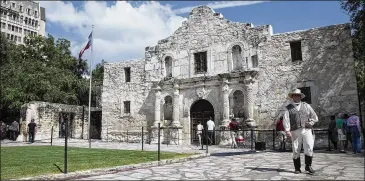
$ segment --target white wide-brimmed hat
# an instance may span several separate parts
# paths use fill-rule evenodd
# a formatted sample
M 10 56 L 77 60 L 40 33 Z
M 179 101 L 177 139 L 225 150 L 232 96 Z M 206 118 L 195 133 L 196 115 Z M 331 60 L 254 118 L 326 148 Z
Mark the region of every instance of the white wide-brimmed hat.
M 301 99 L 305 98 L 305 96 L 303 93 L 302 94 L 300 89 L 296 89 L 294 90 L 287 95 L 289 96 L 287 97 L 292 98 L 293 95 L 299 95 L 297 94 L 301 95 Z

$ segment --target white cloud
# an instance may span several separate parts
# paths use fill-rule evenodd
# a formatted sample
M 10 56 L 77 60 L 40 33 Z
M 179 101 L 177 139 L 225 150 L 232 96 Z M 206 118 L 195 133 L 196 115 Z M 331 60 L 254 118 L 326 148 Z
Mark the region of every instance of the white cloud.
M 47 23 L 56 24 L 60 25 L 64 29 L 60 31 L 65 31 L 74 37 L 80 37 L 76 39 L 70 39 L 71 43 L 71 51 L 77 57 L 79 52 L 85 45 L 88 37 L 91 31 L 91 25 L 95 25 L 94 32 L 94 45 L 93 49 L 94 57 L 93 67 L 103 59 L 108 62 L 117 62 L 125 60 L 144 57 L 145 46 L 157 45 L 158 40 L 163 39 L 171 35 L 181 24 L 185 19 L 184 17 L 177 15 L 177 13 L 188 12 L 194 7 L 189 7 L 173 10 L 170 5 L 162 5 L 158 2 L 152 1 L 149 2 L 131 3 L 124 1 L 115 1 L 117 2 L 109 7 L 106 2 L 100 1 L 86 1 L 82 2 L 82 7 L 75 7 L 71 2 L 63 1 L 40 1 L 41 6 L 46 8 Z M 221 2 L 208 3 L 207 5 L 215 9 L 254 4 L 259 3 L 250 1 L 238 2 L 233 2 L 225 1 Z M 90 49 L 84 53 L 83 58 L 90 59 Z
M 95 25 L 94 32 L 94 45 L 93 49 L 94 57 L 94 65 L 104 59 L 108 62 L 115 62 L 135 58 L 140 58 L 144 57 L 144 53 L 145 47 L 157 44 L 158 40 L 165 38 L 172 34 L 181 24 L 184 18 L 173 13 L 172 8 L 168 5 L 162 5 L 157 2 L 144 2 L 134 7 L 130 3 L 123 1 L 118 1 L 113 5 L 108 7 L 105 2 L 91 1 L 85 1 L 82 7 L 77 9 L 72 3 L 61 1 L 41 1 L 41 6 L 46 8 L 47 23 L 53 23 L 58 24 L 67 32 L 73 35 L 73 37 L 81 37 L 78 39 L 71 39 L 71 50 L 76 57 L 86 43 L 91 30 L 91 25 Z M 84 58 L 90 58 L 90 49 L 84 53 Z
M 214 2 L 206 4 L 207 6 L 212 8 L 215 9 L 219 9 L 233 7 L 242 6 L 246 6 L 261 3 L 266 2 L 264 1 L 217 1 L 219 2 Z M 195 6 L 188 6 L 190 7 L 185 7 L 174 10 L 175 13 L 178 14 L 189 13 Z

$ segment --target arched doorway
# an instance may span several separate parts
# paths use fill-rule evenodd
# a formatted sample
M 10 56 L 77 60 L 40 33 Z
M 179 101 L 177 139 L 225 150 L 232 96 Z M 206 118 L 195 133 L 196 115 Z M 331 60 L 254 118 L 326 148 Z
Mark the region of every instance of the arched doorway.
M 214 109 L 212 105 L 209 101 L 202 99 L 201 99 L 192 104 L 190 111 L 191 123 L 191 143 L 194 144 L 198 144 L 199 140 L 197 134 L 197 125 L 201 122 L 204 127 L 204 130 L 207 130 L 207 126 L 206 124 L 210 117 L 211 117 L 212 121 L 214 121 Z M 213 144 L 215 144 L 215 135 L 212 136 Z M 203 139 L 203 143 L 205 144 L 207 140 L 205 139 Z

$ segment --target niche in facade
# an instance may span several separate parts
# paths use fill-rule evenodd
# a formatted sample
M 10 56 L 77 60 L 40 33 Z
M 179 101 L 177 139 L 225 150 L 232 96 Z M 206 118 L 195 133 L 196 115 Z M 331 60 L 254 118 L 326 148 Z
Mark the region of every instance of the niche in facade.
M 165 61 L 165 73 L 166 77 L 172 77 L 172 58 L 169 56 L 167 56 L 164 61 Z
M 238 45 L 236 45 L 232 47 L 232 56 L 233 66 L 233 70 L 240 70 L 242 67 L 242 48 Z
M 234 117 L 239 117 L 241 118 L 245 116 L 244 113 L 244 95 L 242 91 L 240 90 L 236 90 L 233 94 L 233 111 Z
M 164 107 L 163 105 L 164 111 L 164 120 L 172 120 L 172 114 L 173 110 L 172 101 L 172 97 L 170 96 L 166 96 L 164 100 Z

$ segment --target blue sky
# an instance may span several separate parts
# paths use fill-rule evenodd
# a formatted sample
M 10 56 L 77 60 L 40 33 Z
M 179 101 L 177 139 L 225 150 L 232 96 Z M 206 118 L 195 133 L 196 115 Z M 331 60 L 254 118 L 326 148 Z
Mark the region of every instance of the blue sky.
M 158 40 L 171 35 L 189 14 L 188 12 L 184 13 L 173 12 L 178 9 L 200 5 L 205 5 L 215 3 L 207 1 L 163 1 L 143 6 L 146 2 L 115 2 L 111 1 L 101 2 L 88 2 L 84 1 L 64 2 L 45 2 L 41 1 L 41 5 L 46 7 L 46 15 L 47 19 L 46 32 L 51 34 L 56 37 L 62 37 L 68 39 L 72 42 L 72 52 L 76 55 L 85 44 L 87 40 L 88 35 L 91 31 L 90 24 L 96 24 L 94 45 L 94 51 L 98 55 L 94 57 L 96 63 L 104 59 L 108 62 L 118 62 L 128 59 L 139 58 L 143 58 L 144 52 L 144 47 L 156 44 Z M 255 25 L 272 25 L 274 33 L 279 33 L 345 23 L 349 22 L 349 16 L 341 7 L 339 1 L 277 1 L 273 2 L 266 2 L 249 5 L 231 5 L 235 7 L 219 8 L 224 6 L 224 2 L 221 2 L 214 11 L 222 13 L 225 18 L 231 21 L 238 22 L 252 23 Z M 158 14 L 158 17 L 151 19 L 154 12 Z M 90 57 L 86 51 L 85 59 Z M 158 26 L 163 28 L 157 28 L 152 25 Z M 107 44 L 111 46 L 106 49 Z M 114 28 L 113 21 L 116 24 Z

